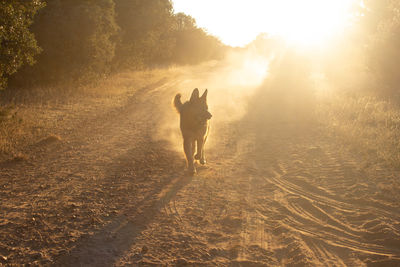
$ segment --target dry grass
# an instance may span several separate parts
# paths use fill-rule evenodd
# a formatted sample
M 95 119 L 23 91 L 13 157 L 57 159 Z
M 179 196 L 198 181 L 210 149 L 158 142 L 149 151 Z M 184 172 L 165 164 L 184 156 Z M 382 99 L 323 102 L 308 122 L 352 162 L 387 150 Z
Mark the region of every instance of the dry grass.
M 116 74 L 106 79 L 100 80 L 89 86 L 68 86 L 37 88 L 7 92 L 2 92 L 0 96 L 0 161 L 12 159 L 26 154 L 26 149 L 30 146 L 53 136 L 62 139 L 64 131 L 73 129 L 86 118 L 107 112 L 104 108 L 109 109 L 117 108 L 124 105 L 128 97 L 134 95 L 135 91 L 155 83 L 164 77 L 181 74 L 188 69 L 175 68 L 167 70 L 154 70 L 127 72 Z M 373 161 L 386 161 L 396 167 L 400 167 L 400 109 L 390 103 L 368 95 L 350 96 L 342 93 L 334 92 L 319 98 L 317 112 L 321 120 L 336 137 L 341 138 L 344 143 L 361 152 Z
M 2 92 L 0 96 L 0 162 L 18 157 L 18 155 L 25 155 L 31 146 L 54 136 L 61 140 L 65 131 L 70 131 L 79 126 L 86 119 L 100 116 L 115 108 L 122 107 L 129 97 L 134 95 L 137 90 L 158 82 L 168 75 L 173 75 L 179 72 L 179 69 L 161 70 L 127 72 L 116 74 L 106 79 L 101 80 L 89 86 L 67 86 L 35 88 Z
M 396 168 L 400 168 L 400 109 L 393 104 L 387 101 L 381 100 L 373 96 L 363 95 L 351 96 L 335 92 L 320 101 L 318 113 L 322 121 L 331 129 L 331 133 L 342 140 L 346 145 L 351 147 L 373 162 L 385 162 Z

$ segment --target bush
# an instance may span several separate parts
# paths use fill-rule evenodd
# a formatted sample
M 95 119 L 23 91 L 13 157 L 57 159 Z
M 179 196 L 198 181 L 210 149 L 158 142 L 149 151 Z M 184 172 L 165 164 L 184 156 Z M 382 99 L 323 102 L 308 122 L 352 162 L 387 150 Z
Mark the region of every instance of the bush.
M 223 46 L 219 39 L 206 33 L 203 29 L 197 27 L 195 20 L 191 17 L 182 13 L 179 13 L 175 15 L 174 37 L 176 41 L 176 44 L 173 51 L 172 60 L 179 64 L 196 64 L 208 60 L 221 58 L 222 54 Z
M 171 57 L 171 52 L 175 42 L 171 35 L 173 20 L 173 12 L 171 0 L 115 0 L 117 17 L 117 22 L 121 30 L 119 41 L 117 47 L 115 62 L 117 68 L 135 68 L 153 64 L 163 63 L 169 61 Z
M 37 44 L 34 35 L 28 30 L 33 21 L 33 18 L 37 11 L 45 5 L 39 0 L 1 0 L 0 3 L 0 89 L 3 89 L 6 85 L 8 77 L 13 74 L 25 64 L 29 64 L 31 65 L 35 62 L 34 57 L 36 55 L 41 51 Z
M 83 79 L 88 75 L 99 75 L 104 74 L 110 71 L 111 62 L 115 53 L 115 40 L 118 28 L 115 22 L 115 15 L 114 2 L 111 0 L 53 0 L 48 2 L 46 8 L 42 9 L 33 25 L 32 30 L 36 34 L 39 44 L 43 50 L 36 65 L 24 69 L 14 81 L 18 84 L 40 84 Z

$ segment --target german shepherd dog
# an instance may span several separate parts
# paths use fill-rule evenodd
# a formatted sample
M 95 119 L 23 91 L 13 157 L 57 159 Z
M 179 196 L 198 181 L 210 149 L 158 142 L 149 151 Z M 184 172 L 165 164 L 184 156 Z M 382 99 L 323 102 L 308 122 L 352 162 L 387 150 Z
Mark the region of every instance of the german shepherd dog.
M 189 174 L 192 175 L 196 173 L 196 169 L 194 165 L 194 160 L 199 160 L 202 165 L 206 163 L 204 147 L 209 131 L 210 126 L 209 121 L 213 115 L 208 111 L 207 98 L 208 89 L 207 88 L 201 97 L 199 95 L 199 91 L 196 87 L 192 93 L 189 101 L 182 103 L 181 100 L 181 94 L 178 93 L 175 97 L 173 102 L 176 109 L 180 115 L 180 127 L 182 134 L 184 151 L 187 161 L 187 165 Z M 197 143 L 197 152 L 195 156 L 196 147 Z

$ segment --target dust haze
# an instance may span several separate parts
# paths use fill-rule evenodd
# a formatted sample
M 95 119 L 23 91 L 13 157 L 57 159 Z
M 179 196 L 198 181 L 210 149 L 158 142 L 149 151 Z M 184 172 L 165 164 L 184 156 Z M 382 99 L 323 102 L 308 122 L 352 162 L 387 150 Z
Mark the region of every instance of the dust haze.
M 145 1 L 117 0 L 85 1 L 10 0 L 0 2 L 0 233 L 0 266 L 355 266 L 400 266 L 400 90 L 400 36 L 400 2 L 392 0 L 338 1 L 236 1 L 200 2 L 206 20 L 213 13 L 215 18 L 210 25 L 225 27 L 222 32 L 239 41 L 244 39 L 239 30 L 256 29 L 261 31 L 252 42 L 242 47 L 232 47 L 196 24 L 195 17 L 174 11 L 174 0 Z M 196 166 L 196 174 L 191 173 L 186 163 L 178 114 L 172 104 L 175 94 L 181 93 L 183 102 L 188 100 L 195 87 L 202 93 L 207 89 L 211 128 L 205 148 L 206 164 Z M 228 15 L 242 27 L 235 28 L 227 22 Z M 274 32 L 260 33 L 268 26 L 273 26 Z M 190 12 L 194 1 L 184 0 Z
M 240 120 L 247 114 L 251 113 L 261 119 L 281 118 L 304 119 L 313 117 L 314 113 L 316 92 L 315 88 L 327 88 L 331 86 L 324 76 L 319 74 L 315 61 L 309 53 L 285 46 L 279 46 L 280 40 L 267 41 L 275 43 L 267 50 L 253 44 L 241 49 L 233 49 L 228 52 L 224 60 L 208 62 L 192 68 L 188 71 L 182 71 L 183 81 L 172 85 L 176 89 L 176 93 L 182 93 L 182 99 L 187 102 L 194 88 L 199 88 L 201 94 L 205 89 L 209 89 L 208 100 L 209 108 L 213 116 L 211 120 L 211 132 L 206 146 L 209 148 L 213 146 L 214 135 L 218 135 L 217 127 L 212 127 Z M 174 150 L 181 152 L 182 140 L 179 128 L 179 116 L 170 105 L 165 107 L 165 117 L 155 138 L 161 140 L 167 140 Z M 174 95 L 169 96 L 171 103 Z
M 270 73 L 270 65 L 275 56 L 275 52 L 271 51 L 267 55 L 261 54 L 255 47 L 251 47 L 244 49 L 230 50 L 224 59 L 225 60 L 209 62 L 191 68 L 190 73 L 186 71 L 182 72 L 184 80 L 172 86 L 176 89 L 176 93 L 182 93 L 182 101 L 188 101 L 194 88 L 199 88 L 201 94 L 205 89 L 209 89 L 208 100 L 209 109 L 213 116 L 211 120 L 211 125 L 217 125 L 221 123 L 226 123 L 239 120 L 247 113 L 249 101 L 254 94 L 267 79 Z M 182 140 L 179 128 L 179 117 L 172 107 L 172 105 L 165 107 L 165 120 L 161 126 L 156 138 L 167 139 L 175 149 L 181 152 Z M 206 147 L 212 146 L 213 139 L 213 135 L 216 134 L 214 126 L 211 126 L 211 133 Z M 171 104 L 174 95 L 170 96 Z

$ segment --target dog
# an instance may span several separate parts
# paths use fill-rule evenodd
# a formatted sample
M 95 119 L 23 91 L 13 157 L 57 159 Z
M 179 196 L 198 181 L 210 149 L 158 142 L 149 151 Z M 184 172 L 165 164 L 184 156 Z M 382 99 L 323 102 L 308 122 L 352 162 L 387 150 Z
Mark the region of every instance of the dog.
M 187 162 L 188 173 L 193 176 L 196 172 L 196 169 L 194 165 L 194 160 L 199 160 L 202 165 L 206 164 L 204 147 L 210 128 L 210 124 L 209 122 L 212 116 L 208 110 L 207 97 L 208 90 L 206 89 L 200 98 L 198 88 L 195 88 L 192 93 L 189 101 L 182 103 L 181 98 L 181 94 L 178 93 L 175 97 L 173 103 L 177 111 L 180 115 L 180 127 L 183 139 L 183 147 Z M 197 152 L 196 149 L 196 143 L 197 145 Z

